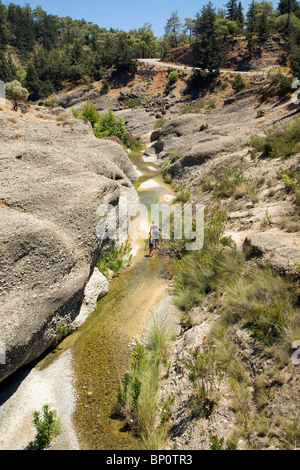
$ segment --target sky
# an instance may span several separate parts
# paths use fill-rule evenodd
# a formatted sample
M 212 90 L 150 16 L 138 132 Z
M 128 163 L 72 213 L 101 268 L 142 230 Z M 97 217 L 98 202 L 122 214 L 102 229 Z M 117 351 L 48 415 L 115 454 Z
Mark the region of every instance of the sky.
M 60 16 L 69 16 L 74 19 L 84 19 L 89 22 L 93 22 L 101 27 L 118 29 L 128 31 L 131 29 L 137 29 L 147 22 L 151 24 L 155 36 L 160 37 L 164 34 L 164 27 L 171 13 L 177 10 L 180 18 L 182 22 L 187 17 L 194 18 L 203 5 L 207 4 L 209 0 L 189 0 L 185 2 L 181 0 L 110 0 L 71 0 L 2 0 L 2 3 L 6 5 L 12 3 L 23 6 L 28 3 L 33 10 L 37 6 L 41 6 L 48 14 L 52 14 Z M 212 3 L 216 9 L 223 8 L 227 0 L 213 0 Z M 242 0 L 242 4 L 244 8 L 244 13 L 247 11 L 250 1 Z

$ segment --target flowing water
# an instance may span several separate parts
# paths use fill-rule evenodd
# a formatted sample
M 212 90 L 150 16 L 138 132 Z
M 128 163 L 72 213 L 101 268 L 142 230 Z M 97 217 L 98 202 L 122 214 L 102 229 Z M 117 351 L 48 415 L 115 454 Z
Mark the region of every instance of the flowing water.
M 110 289 L 107 296 L 99 301 L 96 309 L 85 322 L 71 337 L 74 368 L 76 376 L 77 407 L 75 413 L 74 423 L 82 450 L 137 450 L 141 448 L 141 443 L 136 437 L 123 428 L 123 423 L 118 418 L 114 409 L 118 384 L 125 371 L 129 368 L 131 351 L 134 345 L 134 337 L 139 338 L 151 310 L 165 294 L 170 282 L 167 259 L 156 250 L 152 259 L 148 255 L 148 247 L 143 240 L 138 239 L 131 242 L 137 250 L 130 267 L 124 270 L 110 282 Z M 154 203 L 170 201 L 174 195 L 169 185 L 164 184 L 159 168 L 140 154 L 132 156 L 132 161 L 140 176 L 136 186 L 142 204 L 149 206 Z M 150 218 L 142 224 L 149 234 Z

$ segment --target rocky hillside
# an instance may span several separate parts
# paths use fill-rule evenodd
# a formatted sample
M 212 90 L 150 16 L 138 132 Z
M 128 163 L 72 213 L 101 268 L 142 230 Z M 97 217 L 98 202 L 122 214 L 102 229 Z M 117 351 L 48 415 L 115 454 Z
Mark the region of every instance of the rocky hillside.
M 107 292 L 107 281 L 100 273 L 92 275 L 101 244 L 96 235 L 96 228 L 100 220 L 96 213 L 98 206 L 103 203 L 117 205 L 120 197 L 125 194 L 132 203 L 130 207 L 134 210 L 137 196 L 132 184 L 136 177 L 136 173 L 125 151 L 116 143 L 95 139 L 90 123 L 75 119 L 61 108 L 52 110 L 32 106 L 27 114 L 11 111 L 11 106 L 1 105 L 0 117 L 1 150 L 0 154 L 1 170 L 0 210 L 1 214 L 1 236 L 0 337 L 6 348 L 6 365 L 0 366 L 0 381 L 21 366 L 36 358 L 54 342 L 60 327 L 70 331 L 77 325 L 87 283 L 90 279 L 97 284 L 93 300 Z
M 223 68 L 241 71 L 255 71 L 264 70 L 270 67 L 281 66 L 286 63 L 287 58 L 284 46 L 285 43 L 283 39 L 280 35 L 273 35 L 255 50 L 250 58 L 247 48 L 247 40 L 245 36 L 238 36 L 229 41 L 228 59 Z M 198 43 L 186 45 L 166 51 L 161 61 L 173 64 L 178 64 L 196 67 L 199 59 L 198 54 Z

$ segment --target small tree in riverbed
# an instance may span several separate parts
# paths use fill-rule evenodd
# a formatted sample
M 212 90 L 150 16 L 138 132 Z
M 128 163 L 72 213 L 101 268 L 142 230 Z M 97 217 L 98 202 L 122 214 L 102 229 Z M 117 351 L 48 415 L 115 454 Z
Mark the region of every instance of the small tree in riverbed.
M 50 410 L 49 405 L 44 405 L 42 409 L 42 413 L 37 411 L 32 414 L 34 418 L 33 423 L 37 431 L 36 439 L 33 445 L 36 449 L 41 450 L 47 447 L 50 443 L 52 439 L 58 435 L 61 431 L 60 419 L 58 418 L 55 410 Z

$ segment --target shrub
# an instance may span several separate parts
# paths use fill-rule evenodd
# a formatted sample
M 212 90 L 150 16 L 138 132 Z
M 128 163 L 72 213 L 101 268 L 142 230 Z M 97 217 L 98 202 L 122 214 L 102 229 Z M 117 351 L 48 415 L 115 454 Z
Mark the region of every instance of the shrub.
M 104 78 L 101 83 L 102 83 L 102 88 L 105 92 L 106 91 L 109 89 L 109 84 L 108 80 Z
M 224 376 L 224 374 L 216 360 L 216 346 L 213 340 L 206 338 L 202 345 L 199 344 L 191 348 L 186 347 L 185 350 L 186 354 L 183 360 L 183 367 L 189 371 L 189 377 L 194 389 L 194 397 L 193 406 L 196 411 L 202 414 L 207 418 L 209 417 L 219 397 L 219 386 Z
M 94 129 L 95 124 L 99 121 L 100 117 L 95 105 L 88 100 L 82 108 L 80 113 L 81 117 L 86 118 L 91 124 Z
M 58 435 L 61 431 L 60 421 L 55 410 L 51 411 L 49 405 L 44 405 L 42 409 L 42 413 L 37 411 L 33 412 L 33 423 L 37 431 L 37 435 L 34 443 L 34 447 L 41 450 L 47 447 L 50 443 L 52 439 Z
M 43 101 L 43 105 L 46 106 L 53 107 L 57 107 L 58 105 L 59 100 L 57 95 L 54 93 L 53 92 L 50 96 Z
M 107 112 L 99 115 L 93 126 L 96 137 L 101 138 L 105 137 L 109 137 L 113 135 L 117 136 L 119 139 L 123 140 L 126 130 L 124 118 L 121 116 L 117 117 L 114 113 L 111 107 Z
M 96 263 L 96 265 L 100 272 L 107 275 L 111 270 L 116 275 L 125 265 L 131 261 L 132 254 L 130 256 L 131 248 L 131 244 L 127 241 L 118 249 L 114 247 L 108 252 L 101 253 Z
M 176 71 L 171 71 L 168 77 L 169 82 L 171 86 L 175 84 L 178 81 L 179 77 L 178 72 Z
M 118 388 L 117 397 L 117 406 L 120 413 L 126 424 L 140 436 L 146 449 L 159 450 L 163 449 L 169 434 L 169 428 L 168 423 L 171 413 L 172 397 L 170 397 L 162 407 L 160 419 L 158 413 L 159 407 L 158 396 L 161 358 L 158 353 L 162 352 L 164 355 L 164 348 L 161 349 L 163 336 L 163 343 L 166 337 L 157 332 L 157 325 L 154 330 L 156 335 L 152 342 L 156 349 L 147 349 L 137 341 L 131 356 L 130 370 L 126 371 Z
M 175 189 L 176 193 L 177 191 L 176 202 L 181 202 L 186 203 L 188 202 L 190 198 L 190 194 L 184 186 L 185 185 L 178 185 Z
M 255 135 L 251 136 L 249 144 L 258 151 L 263 153 L 265 157 L 269 158 L 288 157 L 298 152 L 300 147 L 300 118 L 298 117 L 289 124 L 282 126 L 274 127 L 266 132 L 265 136 L 261 136 Z
M 232 85 L 232 87 L 235 91 L 237 93 L 243 90 L 246 86 L 246 84 L 241 75 L 242 74 L 237 74 L 234 79 Z
M 189 80 L 189 84 L 192 89 L 194 88 L 199 89 L 199 88 L 203 88 L 205 89 L 209 87 L 219 75 L 219 72 L 207 72 L 196 69 L 194 69 L 191 75 Z
M 236 188 L 247 182 L 241 170 L 236 171 L 232 169 L 224 168 L 221 176 L 215 181 L 214 191 L 217 197 L 229 197 L 233 195 L 236 190 Z
M 133 98 L 133 99 L 128 100 L 124 102 L 124 104 L 126 107 L 133 108 L 137 107 L 141 105 L 141 100 L 137 98 Z
M 295 318 L 295 311 L 294 306 L 296 299 L 291 285 L 285 280 L 278 275 L 274 274 L 271 269 L 253 268 L 247 271 L 243 277 L 236 280 L 234 284 L 231 283 L 222 301 L 222 313 L 227 323 L 235 323 L 241 320 L 247 323 L 256 337 L 267 344 L 272 344 L 284 336 L 286 330 Z
M 164 118 L 161 118 L 159 119 L 155 122 L 154 129 L 157 129 L 163 126 L 168 120 Z

